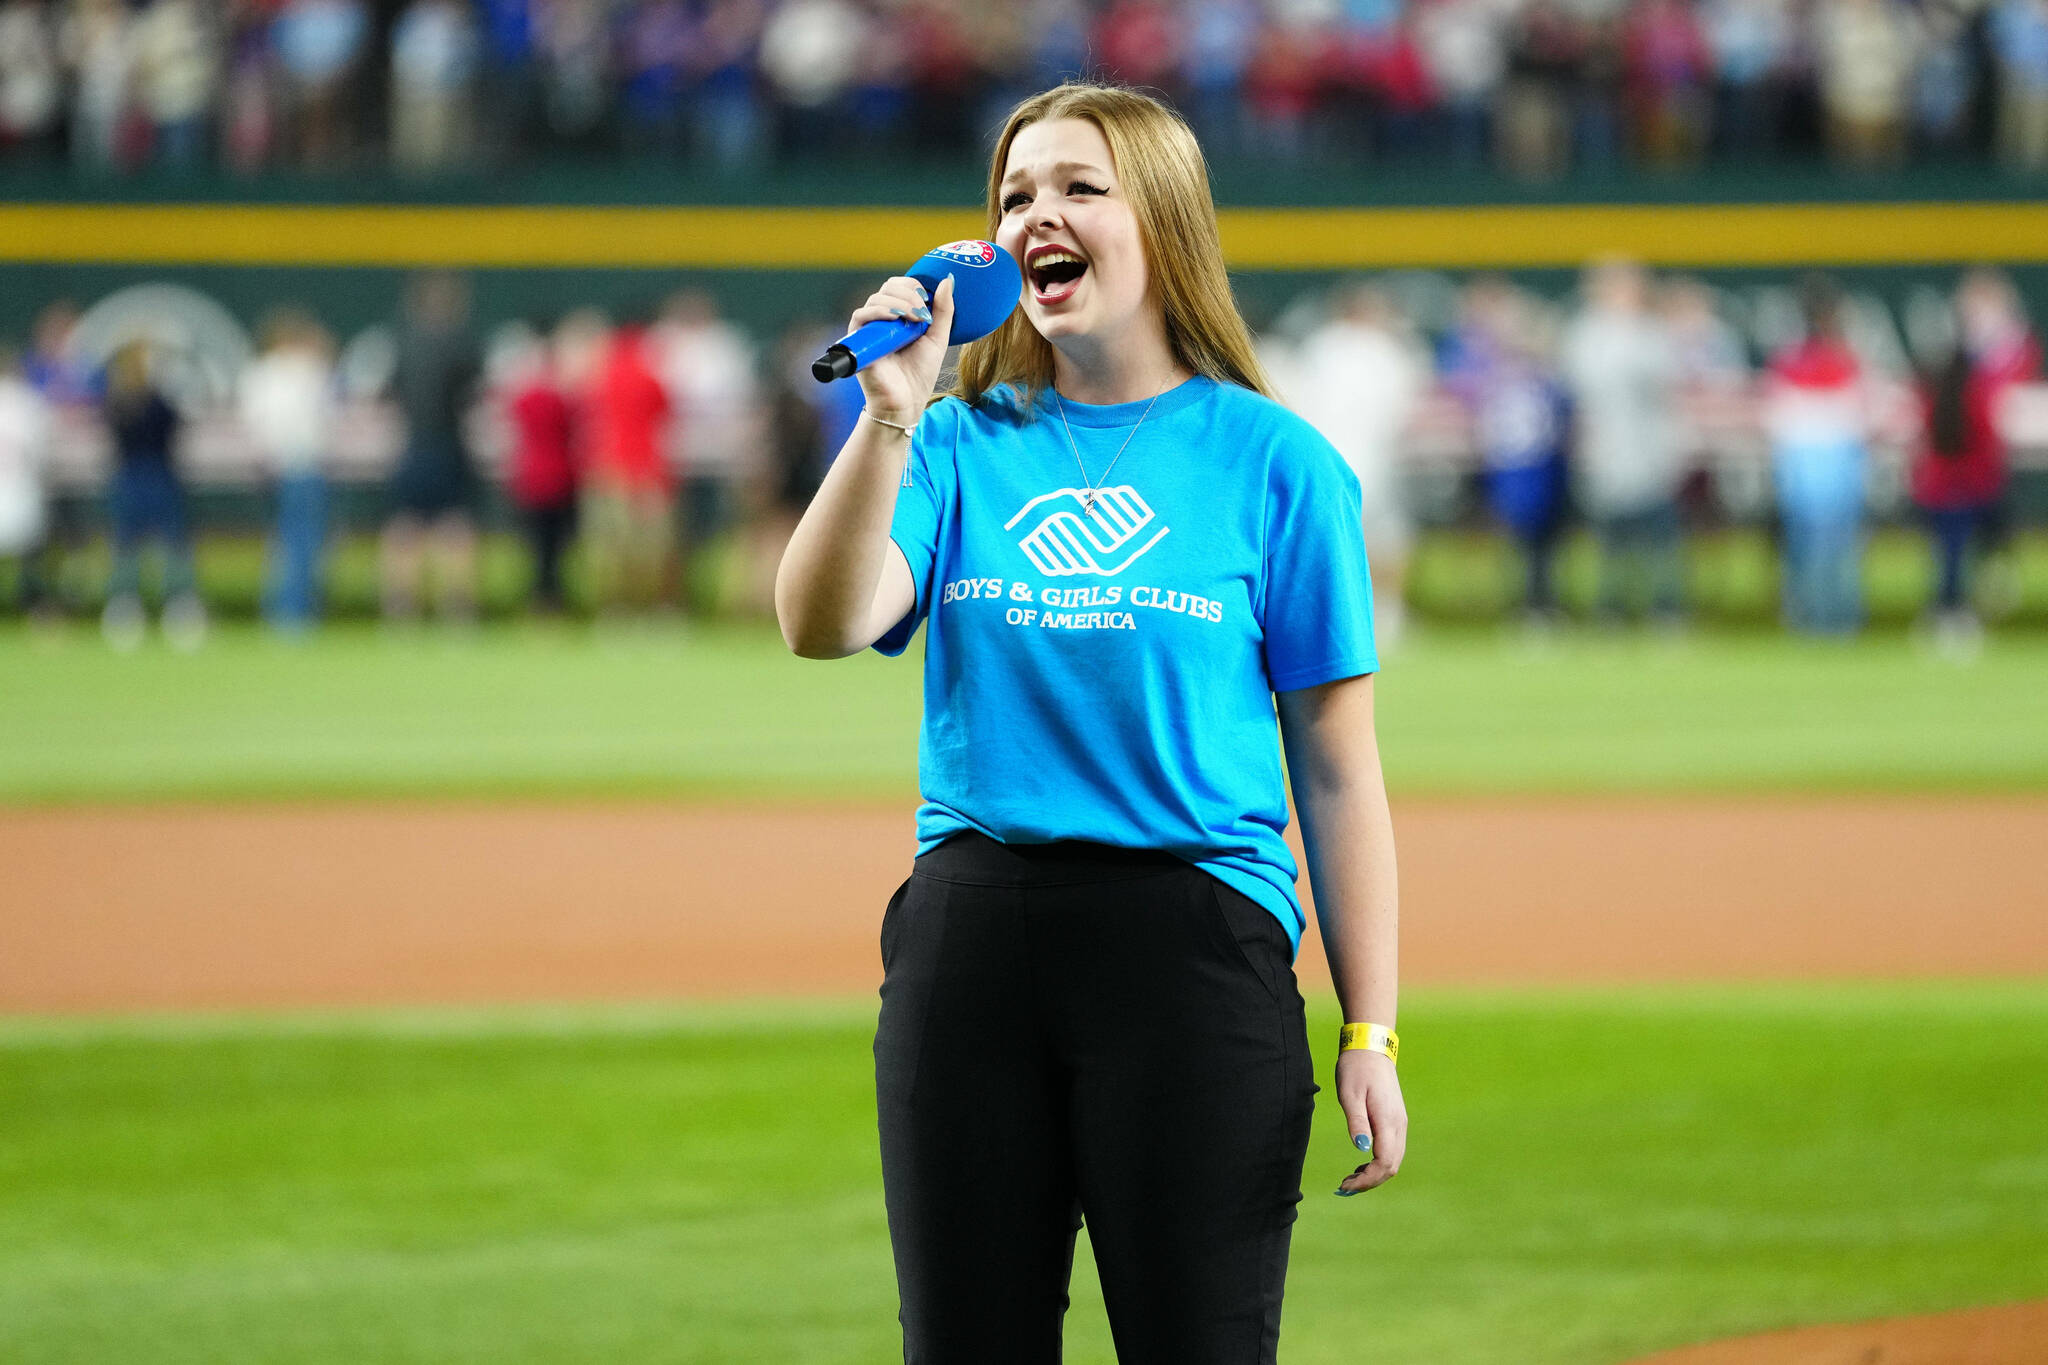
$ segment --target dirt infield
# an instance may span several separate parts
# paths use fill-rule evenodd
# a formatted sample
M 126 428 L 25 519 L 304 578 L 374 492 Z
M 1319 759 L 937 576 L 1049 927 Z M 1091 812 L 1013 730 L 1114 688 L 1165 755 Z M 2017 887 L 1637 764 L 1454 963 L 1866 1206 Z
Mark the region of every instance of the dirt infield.
M 910 866 L 911 826 L 907 810 L 613 805 L 380 805 L 0 811 L 0 1013 L 871 992 L 880 980 L 876 933 L 885 899 Z M 1402 802 L 1396 812 L 1402 869 L 1404 980 L 1509 983 L 2048 973 L 2048 923 L 2031 842 L 2048 824 L 2048 799 Z M 1763 1335 L 1669 1352 L 1640 1365 L 2036 1365 L 2048 1355 L 2048 1304 Z M 1305 989 L 1326 989 L 1327 971 L 1312 927 L 1298 967 Z
M 0 811 L 0 1012 L 492 1001 L 626 999 L 872 991 L 879 982 L 876 926 L 889 893 L 908 871 L 913 837 L 907 809 L 598 805 L 374 805 Z M 2048 798 L 1950 800 L 1745 800 L 1401 802 L 1396 811 L 1403 881 L 1403 979 L 1416 982 L 1540 982 L 2048 973 L 2048 924 L 2032 842 L 2048 824 Z M 1313 929 L 1297 967 L 1306 987 L 1328 981 Z
M 2048 1357 L 2048 1302 L 1846 1325 L 1799 1329 L 1700 1345 L 1658 1354 L 1633 1365 L 2036 1365 Z

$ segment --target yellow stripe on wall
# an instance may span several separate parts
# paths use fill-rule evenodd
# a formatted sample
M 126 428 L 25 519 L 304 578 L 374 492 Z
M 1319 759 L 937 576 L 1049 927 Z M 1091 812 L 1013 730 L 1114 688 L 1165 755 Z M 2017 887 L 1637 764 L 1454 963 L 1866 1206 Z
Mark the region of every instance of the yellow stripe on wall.
M 712 268 L 899 268 L 933 245 L 982 231 L 978 212 L 924 208 L 139 206 L 0 204 L 0 261 L 26 264 Z M 1601 254 L 1625 253 L 1656 264 L 1695 266 L 1886 265 L 2048 261 L 2048 206 L 2033 203 L 1286 209 L 1226 209 L 1221 216 L 1226 254 L 1237 269 L 1569 267 Z

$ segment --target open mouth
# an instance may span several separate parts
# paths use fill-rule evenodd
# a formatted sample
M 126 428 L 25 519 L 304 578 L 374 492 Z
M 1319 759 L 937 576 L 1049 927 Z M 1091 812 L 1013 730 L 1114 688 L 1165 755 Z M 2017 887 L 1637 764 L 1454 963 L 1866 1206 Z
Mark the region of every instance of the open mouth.
M 1071 295 L 1088 268 L 1087 263 L 1075 253 L 1057 248 L 1033 254 L 1029 264 L 1029 275 L 1036 299 L 1043 304 L 1057 302 Z

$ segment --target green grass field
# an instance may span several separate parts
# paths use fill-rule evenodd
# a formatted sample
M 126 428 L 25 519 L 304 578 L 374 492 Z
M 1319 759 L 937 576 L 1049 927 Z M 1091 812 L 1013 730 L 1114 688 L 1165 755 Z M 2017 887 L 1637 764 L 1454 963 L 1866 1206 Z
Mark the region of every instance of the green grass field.
M 0 1358 L 16 1365 L 131 1361 L 300 1365 L 880 1362 L 901 1358 L 874 1132 L 870 1002 L 811 1005 L 0 1025 Z M 1803 1321 L 1859 1318 L 2047 1295 L 2048 1095 L 2037 1082 L 2048 1043 L 2048 986 L 2041 983 L 1476 994 L 1417 991 L 1404 1014 L 1404 1077 L 1415 1119 L 1410 1163 L 1391 1187 L 1344 1201 L 1328 1192 L 1355 1161 L 1326 1088 L 1335 1014 L 1311 1011 L 1322 1096 L 1295 1240 L 1283 1345 L 1292 1365 L 1598 1365 L 1684 1341 Z M 1094 1365 L 1114 1360 L 1092 1265 L 1077 1264 L 1067 1360 Z
M 181 657 L 154 643 L 135 656 L 111 657 L 89 629 L 40 643 L 17 627 L 0 635 L 0 803 L 244 797 L 654 794 L 782 799 L 913 799 L 920 667 L 916 656 L 822 662 L 794 659 L 766 625 L 594 631 L 586 625 L 389 636 L 372 627 L 336 627 L 298 645 L 246 628 L 225 629 L 199 654 Z M 1995 636 L 1973 667 L 1942 663 L 1899 634 L 1846 643 L 1704 633 L 1677 640 L 1571 632 L 1543 647 L 1509 634 L 1446 631 L 1420 637 L 1391 660 L 1380 682 L 1380 728 L 1390 784 L 1397 794 L 2041 790 L 2048 782 L 2048 635 Z
M 703 1006 L 0 1021 L 0 1363 L 246 1362 L 285 1365 L 879 1362 L 901 1358 L 874 1132 L 870 1000 Z M 1354 1162 L 1326 1088 L 1295 1242 L 1282 1357 L 1292 1365 L 1607 1365 L 1662 1346 L 1791 1324 L 1926 1311 L 2048 1296 L 2048 981 L 1410 994 L 1401 1021 L 1414 1134 L 1408 1169 L 1387 1191 L 1343 1202 L 1328 1193 Z M 296 645 L 229 628 L 197 655 L 110 656 L 85 629 L 51 640 L 0 629 L 0 804 L 241 798 L 665 796 L 913 800 L 917 660 L 795 661 L 766 628 L 725 626 L 651 632 L 508 628 L 450 637 L 343 626 Z M 1437 631 L 1395 655 L 1380 685 L 1382 743 L 1396 794 L 2044 791 L 2048 781 L 2048 637 L 1998 636 L 1970 668 L 1932 660 L 1898 634 L 1844 646 L 1708 632 L 1675 641 L 1569 633 L 1539 648 L 1513 637 Z M 1113 1361 L 1097 1283 L 1085 1255 L 1076 1269 L 1068 1360 Z M 1314 999 L 1310 1028 L 1327 1088 L 1335 1005 Z

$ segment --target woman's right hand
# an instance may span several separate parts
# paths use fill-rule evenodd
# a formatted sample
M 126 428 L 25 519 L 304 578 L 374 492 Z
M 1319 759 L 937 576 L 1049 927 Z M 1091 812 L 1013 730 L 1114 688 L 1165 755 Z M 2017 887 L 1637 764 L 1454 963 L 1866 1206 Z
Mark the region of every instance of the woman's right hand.
M 867 406 L 877 417 L 914 427 L 934 389 L 948 343 L 953 315 L 953 283 L 951 275 L 942 280 L 934 295 L 927 301 L 922 284 L 907 276 L 891 277 L 850 317 L 848 332 L 872 321 L 894 319 L 930 321 L 927 331 L 911 344 L 862 368 L 856 376 L 863 390 Z

